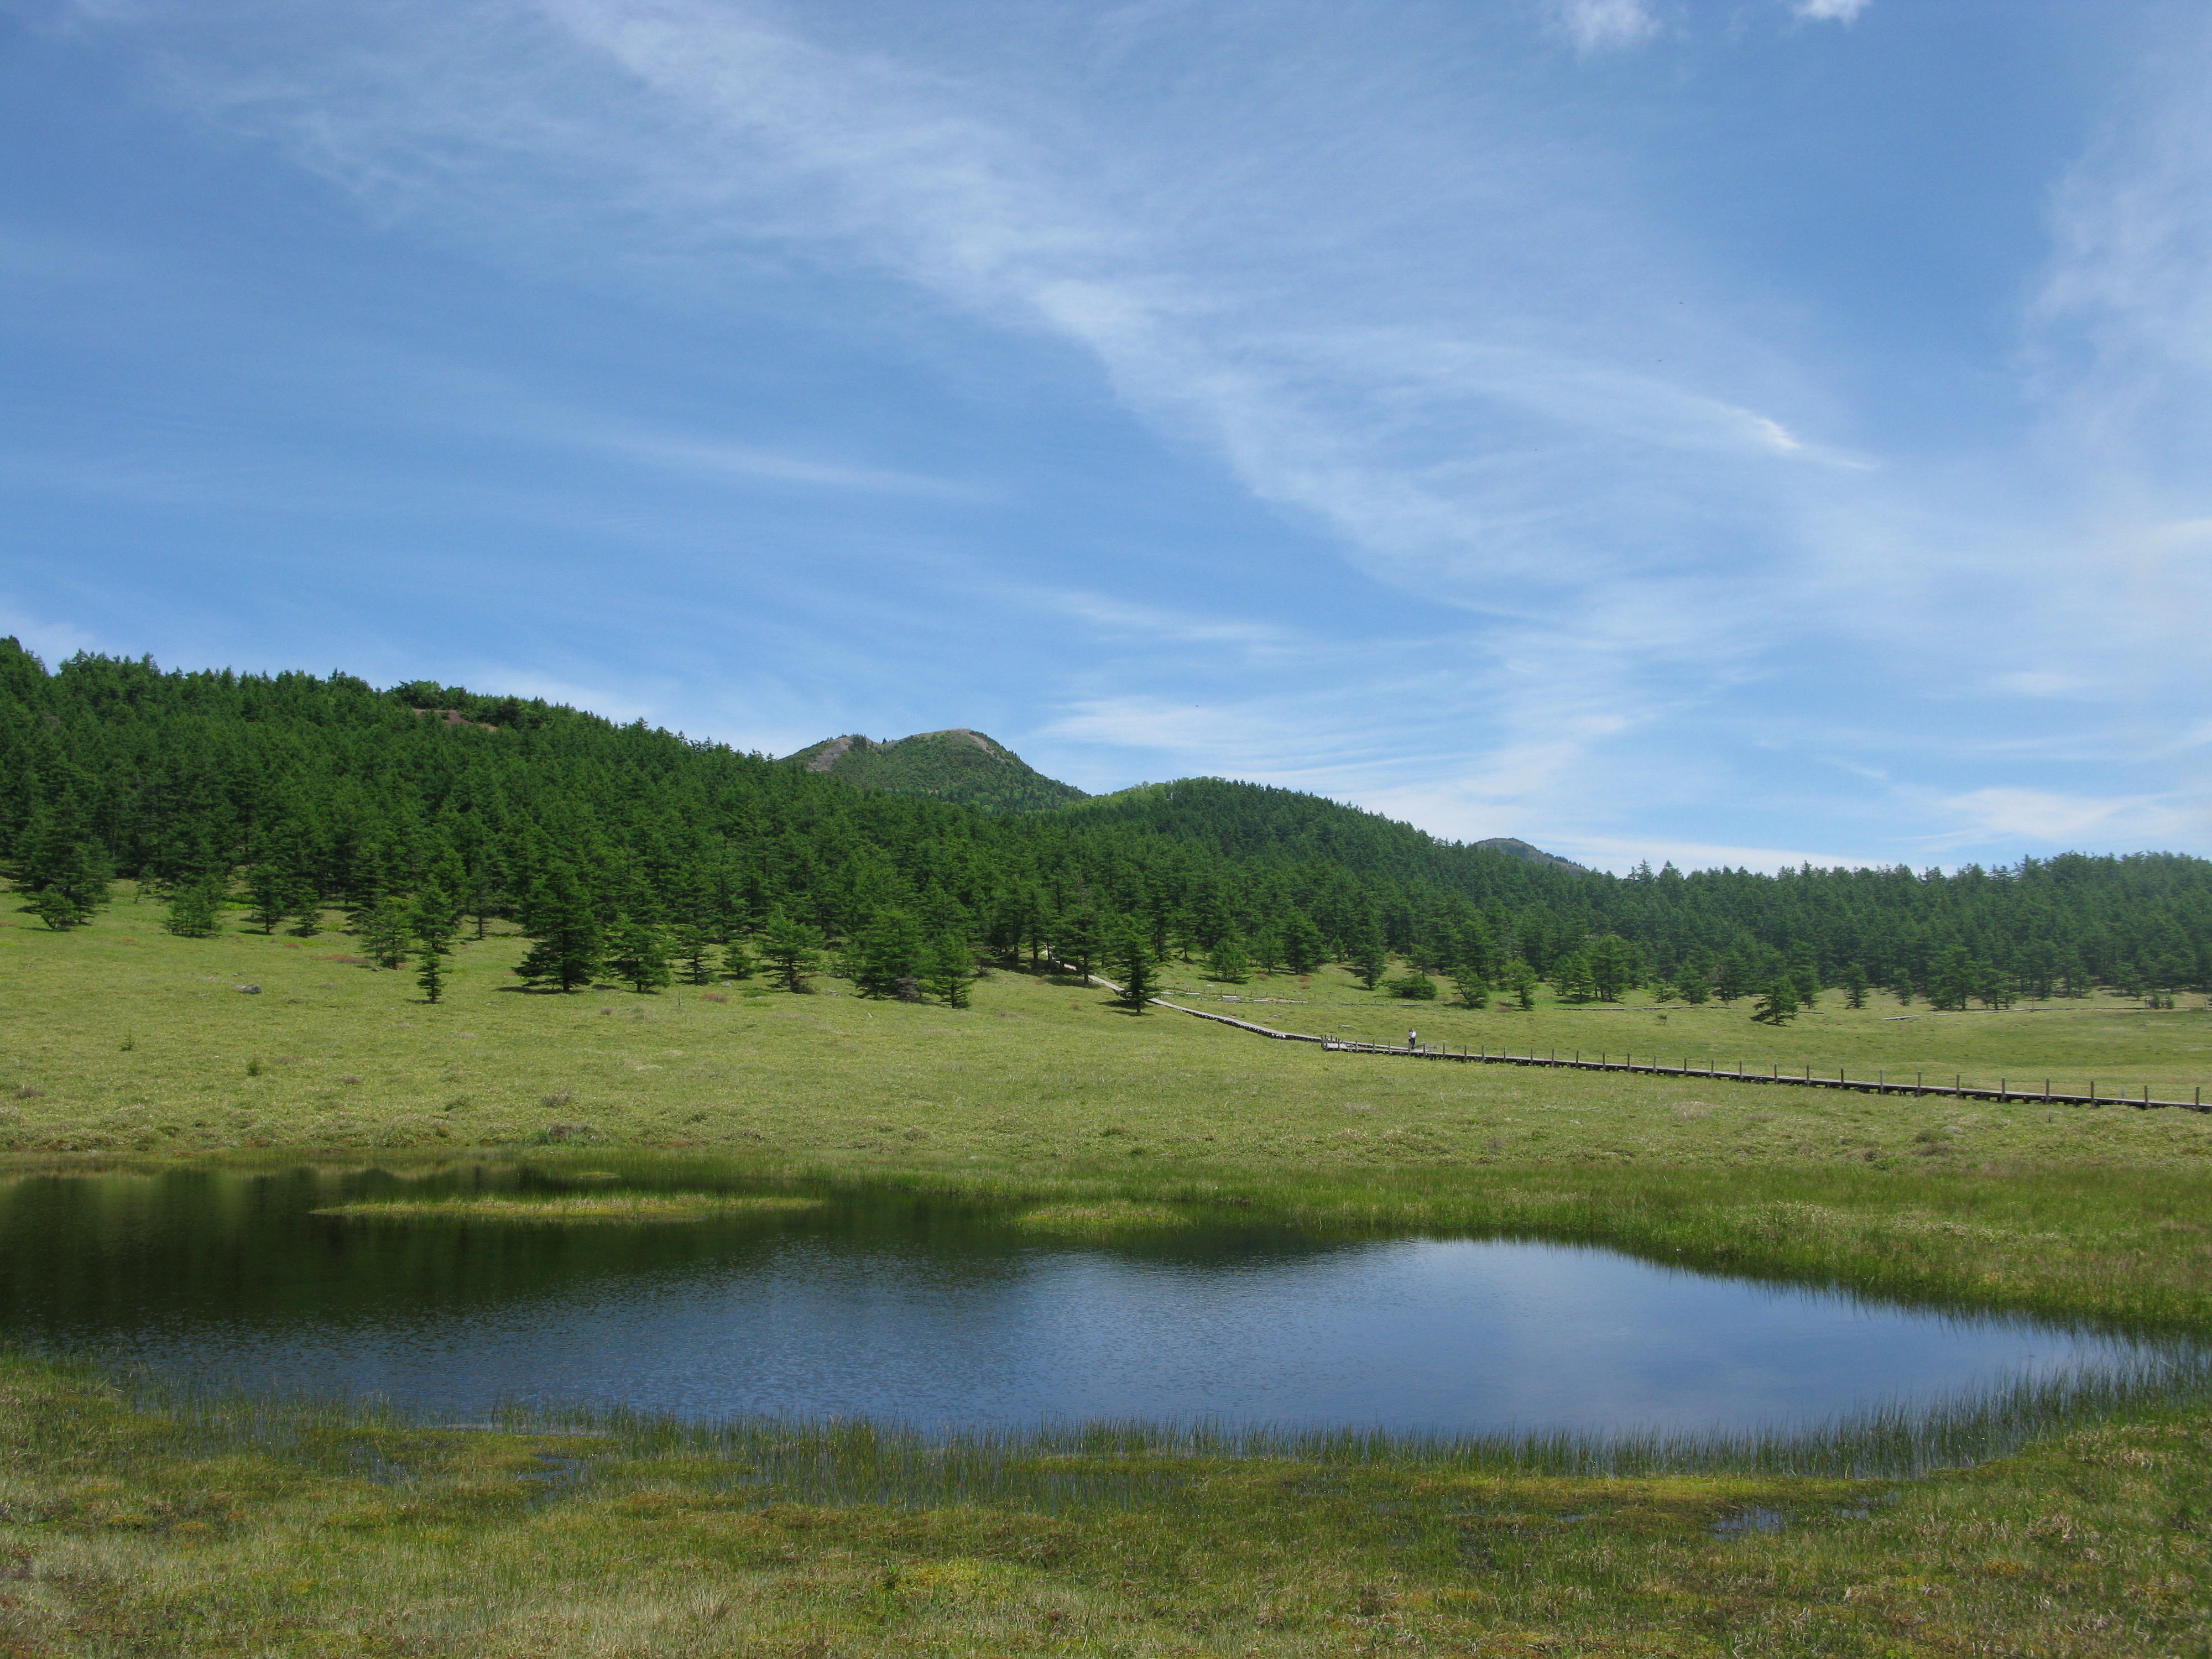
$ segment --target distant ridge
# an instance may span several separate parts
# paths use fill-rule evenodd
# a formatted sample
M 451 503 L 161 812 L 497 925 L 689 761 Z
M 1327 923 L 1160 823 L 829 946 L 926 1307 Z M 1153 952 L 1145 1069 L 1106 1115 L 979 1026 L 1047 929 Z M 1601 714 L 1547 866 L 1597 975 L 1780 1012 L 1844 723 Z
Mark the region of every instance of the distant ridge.
M 1230 857 L 1334 864 L 1360 875 L 1389 880 L 1436 880 L 1467 890 L 1500 878 L 1499 864 L 1594 880 L 1595 872 L 1514 837 L 1498 837 L 1470 843 L 1449 841 L 1364 809 L 1300 791 L 1214 777 L 1197 777 L 1132 787 L 1083 801 L 1067 809 L 1069 817 L 1204 845 Z
M 1549 854 L 1521 839 L 1508 837 L 1492 837 L 1471 843 L 1474 848 L 1498 853 L 1534 864 L 1587 873 L 1587 867 L 1559 856 Z
M 1036 772 L 1011 750 L 983 733 L 969 728 L 951 728 L 879 742 L 855 733 L 828 738 L 784 757 L 784 763 L 832 776 L 861 789 L 929 796 L 995 811 L 1021 812 L 1048 810 L 1089 799 L 1083 791 Z

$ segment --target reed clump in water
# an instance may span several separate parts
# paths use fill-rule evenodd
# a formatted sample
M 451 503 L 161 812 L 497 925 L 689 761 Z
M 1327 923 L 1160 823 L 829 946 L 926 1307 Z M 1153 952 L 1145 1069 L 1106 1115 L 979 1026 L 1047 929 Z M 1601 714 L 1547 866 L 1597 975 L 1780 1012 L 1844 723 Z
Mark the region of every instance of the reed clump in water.
M 526 1197 L 465 1197 L 363 1201 L 318 1208 L 314 1214 L 356 1221 L 402 1222 L 484 1222 L 505 1224 L 635 1223 L 693 1221 L 750 1213 L 793 1212 L 821 1207 L 822 1199 L 790 1195 L 695 1194 L 612 1193 Z

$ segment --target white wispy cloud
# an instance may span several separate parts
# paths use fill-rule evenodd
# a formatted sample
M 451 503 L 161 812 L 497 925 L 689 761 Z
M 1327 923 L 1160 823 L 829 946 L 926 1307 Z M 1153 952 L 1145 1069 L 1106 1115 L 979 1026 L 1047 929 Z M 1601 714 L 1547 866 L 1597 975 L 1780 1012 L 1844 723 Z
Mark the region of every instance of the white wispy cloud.
M 1871 0 L 1793 0 L 1793 9 L 1797 15 L 1812 20 L 1851 22 L 1866 9 Z
M 111 647 L 92 631 L 73 623 L 33 613 L 7 596 L 0 594 L 0 635 L 12 635 L 27 648 L 40 657 L 50 667 L 79 652 L 99 652 Z
M 2199 22 L 2142 69 L 2101 132 L 2057 191 L 2052 212 L 2053 256 L 2033 311 L 2045 395 L 2069 444 L 2092 443 L 2103 458 L 2157 465 L 2186 455 L 2191 478 L 2203 476 L 2194 461 L 2212 429 L 2212 114 L 2201 94 L 2212 64 L 2212 26 Z
M 1633 46 L 1653 36 L 1660 27 L 1657 21 L 1643 0 L 1558 0 L 1559 21 L 1581 51 L 1589 52 Z
M 614 429 L 576 434 L 580 446 L 667 471 L 703 477 L 742 480 L 864 494 L 882 494 L 970 501 L 989 498 L 991 491 L 975 485 L 909 472 L 674 433 Z
M 2212 826 L 2212 805 L 2170 795 L 2097 798 L 2022 787 L 1992 787 L 1957 794 L 1943 803 L 1960 822 L 1948 840 L 1954 845 L 1988 837 L 2026 841 L 2055 848 L 2114 842 L 2137 846 L 2164 848 L 2202 845 Z
M 1237 647 L 1241 657 L 1279 657 L 1291 652 L 1311 653 L 1316 647 L 1310 636 L 1280 624 L 1231 617 L 1199 615 L 1158 605 L 1135 603 L 1102 593 L 1077 591 L 1011 590 L 1009 599 L 1086 623 L 1103 633 L 1146 641 Z

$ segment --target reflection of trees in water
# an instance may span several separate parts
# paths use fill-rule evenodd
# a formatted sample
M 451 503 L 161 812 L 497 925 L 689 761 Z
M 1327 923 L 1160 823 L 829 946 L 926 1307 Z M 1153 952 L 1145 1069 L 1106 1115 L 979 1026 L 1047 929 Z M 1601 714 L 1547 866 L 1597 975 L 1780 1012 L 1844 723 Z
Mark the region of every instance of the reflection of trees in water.
M 884 1190 L 834 1193 L 818 1212 L 732 1215 L 681 1224 L 548 1225 L 461 1222 L 348 1222 L 313 1214 L 318 1207 L 373 1199 L 450 1197 L 578 1190 L 578 1183 L 520 1165 L 474 1163 L 412 1176 L 385 1170 L 307 1166 L 267 1174 L 191 1169 L 146 1176 L 31 1176 L 0 1187 L 0 1328 L 21 1337 L 124 1333 L 153 1323 L 349 1322 L 396 1313 L 447 1315 L 599 1290 L 611 1281 L 762 1273 L 791 1264 L 799 1243 L 831 1279 L 918 1277 L 980 1289 L 1018 1281 L 1042 1256 L 1078 1252 L 1198 1271 L 1283 1265 L 1337 1255 L 1360 1243 L 1314 1240 L 1279 1228 L 1194 1226 L 1123 1241 L 1072 1245 L 1039 1240 L 1009 1227 L 1010 1209 Z M 668 1191 L 727 1184 L 696 1176 L 622 1185 Z

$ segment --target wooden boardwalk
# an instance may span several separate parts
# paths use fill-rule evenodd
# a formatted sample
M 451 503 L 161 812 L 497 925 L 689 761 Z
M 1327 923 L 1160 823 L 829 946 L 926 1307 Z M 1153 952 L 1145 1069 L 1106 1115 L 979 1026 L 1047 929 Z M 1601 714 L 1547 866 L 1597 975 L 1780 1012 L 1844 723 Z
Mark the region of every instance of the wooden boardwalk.
M 1939 1097 L 2007 1103 L 2087 1106 L 2124 1105 L 2139 1109 L 2177 1109 L 2203 1112 L 2212 1110 L 2202 1099 L 2201 1085 L 2191 1100 L 2153 1098 L 2147 1085 L 2139 1097 L 2119 1090 L 2079 1094 L 2054 1091 L 2046 1079 L 2043 1088 L 2011 1089 L 2006 1079 L 1995 1089 L 1966 1086 L 1958 1073 L 1950 1085 L 1928 1081 L 1917 1072 L 1911 1080 L 1850 1079 L 1841 1069 L 1833 1079 L 1808 1066 L 1784 1073 L 1778 1065 L 1763 1073 L 1740 1065 L 1735 1068 L 1634 1061 L 1632 1054 L 1591 1060 L 1577 1054 L 1562 1059 L 1555 1049 L 1547 1054 L 1515 1054 L 1504 1050 L 1396 1046 L 1285 1031 L 1155 997 L 1146 1000 L 1152 1005 L 1275 1040 L 1316 1043 L 1328 1052 L 1356 1053 L 1442 1061 L 1612 1072 L 1770 1086 L 1810 1087 L 1870 1094 Z M 1119 992 L 1121 987 L 1093 975 L 1091 981 Z

